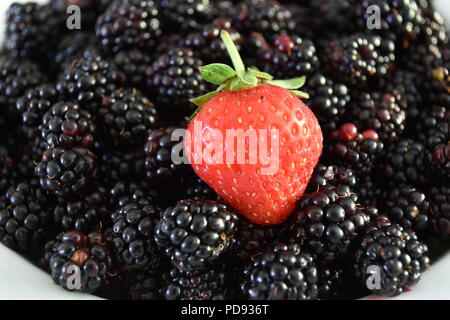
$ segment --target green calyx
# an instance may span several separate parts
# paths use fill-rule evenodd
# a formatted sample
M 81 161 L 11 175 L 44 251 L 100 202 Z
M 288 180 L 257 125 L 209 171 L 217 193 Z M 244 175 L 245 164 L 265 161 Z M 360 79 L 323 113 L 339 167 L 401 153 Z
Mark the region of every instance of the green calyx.
M 235 91 L 247 89 L 262 85 L 273 85 L 281 87 L 288 90 L 300 98 L 309 98 L 308 93 L 297 90 L 304 86 L 306 78 L 304 76 L 286 80 L 274 80 L 272 75 L 262 72 L 255 68 L 246 68 L 238 51 L 232 39 L 227 31 L 221 31 L 221 38 L 225 45 L 234 67 L 234 69 L 227 65 L 216 63 L 204 66 L 200 68 L 200 72 L 204 80 L 219 86 L 216 90 L 199 97 L 189 100 L 201 109 L 209 100 L 222 91 Z M 191 118 L 192 118 L 200 111 L 198 110 Z

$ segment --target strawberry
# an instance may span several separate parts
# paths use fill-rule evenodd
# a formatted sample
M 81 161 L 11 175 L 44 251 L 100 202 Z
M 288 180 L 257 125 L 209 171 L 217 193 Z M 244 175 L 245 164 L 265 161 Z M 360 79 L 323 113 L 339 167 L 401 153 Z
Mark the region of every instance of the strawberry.
M 188 126 L 188 133 L 185 137 L 185 152 L 198 176 L 202 179 L 241 214 L 255 223 L 266 225 L 279 224 L 286 220 L 294 209 L 296 201 L 303 193 L 321 154 L 323 138 L 319 124 L 313 113 L 299 98 L 307 95 L 297 90 L 306 82 L 304 77 L 287 80 L 274 80 L 270 75 L 251 68 L 245 69 L 236 48 L 228 34 L 223 30 L 222 37 L 236 69 L 220 64 L 214 64 L 202 67 L 200 71 L 204 79 L 219 86 L 216 91 L 192 100 L 200 108 Z M 243 142 L 241 146 L 233 134 L 240 133 L 249 133 L 241 136 Z

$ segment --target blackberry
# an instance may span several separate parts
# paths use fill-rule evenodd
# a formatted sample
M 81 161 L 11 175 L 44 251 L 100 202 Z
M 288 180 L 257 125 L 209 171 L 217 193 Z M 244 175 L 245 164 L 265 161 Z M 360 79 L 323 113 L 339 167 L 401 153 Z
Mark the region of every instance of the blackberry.
M 95 27 L 95 23 L 99 15 L 106 10 L 107 6 L 113 1 L 111 0 L 76 0 L 75 2 L 71 0 L 51 0 L 50 3 L 60 14 L 66 14 L 68 6 L 75 4 L 79 7 L 82 13 L 81 26 L 81 30 L 86 31 L 91 31 Z
M 411 128 L 411 135 L 415 136 L 420 142 L 426 144 L 428 139 L 434 134 L 437 127 L 442 123 L 450 119 L 450 112 L 447 107 L 441 106 L 432 106 L 431 108 L 425 109 L 420 112 L 418 119 Z
M 297 28 L 291 12 L 284 6 L 273 0 L 244 0 L 238 4 L 236 15 L 234 17 L 234 22 L 233 24 L 239 32 L 246 34 L 250 31 L 257 32 L 262 34 L 269 39 L 276 34 L 285 33 L 289 34 Z
M 149 84 L 151 91 L 156 100 L 157 105 L 162 105 L 168 108 L 182 109 L 187 113 L 193 110 L 188 100 L 205 93 L 207 86 L 205 82 L 198 71 L 199 67 L 205 65 L 200 59 L 196 58 L 190 49 L 173 49 L 162 55 L 153 63 L 151 67 L 147 69 L 146 75 L 151 81 Z
M 378 267 L 381 283 L 381 289 L 371 289 L 372 293 L 384 296 L 395 296 L 407 290 L 421 280 L 421 274 L 429 268 L 430 261 L 427 255 L 428 251 L 428 247 L 419 241 L 416 235 L 413 231 L 406 230 L 399 225 L 391 223 L 387 220 L 381 219 L 368 228 L 354 253 L 354 267 L 356 277 L 364 287 L 368 278 L 369 267 Z
M 76 147 L 91 148 L 94 142 L 95 126 L 90 112 L 81 108 L 77 103 L 67 102 L 58 102 L 43 116 L 42 123 L 40 127 L 41 135 L 46 149 L 61 148 L 69 149 Z
M 186 188 L 183 193 L 181 199 L 203 200 L 207 200 L 220 201 L 221 199 L 219 195 L 202 180 L 197 177 L 193 178 L 193 179 L 186 183 Z
M 50 110 L 53 104 L 57 101 L 59 97 L 54 84 L 45 84 L 39 85 L 26 91 L 24 95 L 17 100 L 16 105 L 17 109 L 22 116 L 22 123 L 29 128 L 36 130 L 39 126 L 45 113 Z
M 350 246 L 357 236 L 359 231 L 369 223 L 369 216 L 365 213 L 364 209 L 358 206 L 358 196 L 352 192 L 348 186 L 340 186 L 336 187 L 326 186 L 321 188 L 316 192 L 303 195 L 298 202 L 298 207 L 292 216 L 284 226 L 283 237 L 291 241 L 302 244 L 311 254 L 317 255 L 323 265 L 331 265 L 343 259 L 349 251 Z
M 306 104 L 311 108 L 318 119 L 322 129 L 326 133 L 336 129 L 340 125 L 350 100 L 349 90 L 347 86 L 343 84 L 333 82 L 332 80 L 319 73 L 309 79 L 304 91 L 310 94 L 310 99 L 306 100 Z
M 177 147 L 178 141 L 172 141 L 172 135 L 177 128 L 173 127 L 151 130 L 144 147 L 145 157 L 145 167 L 148 180 L 151 185 L 157 187 L 162 190 L 173 190 L 173 188 L 186 186 L 193 175 L 193 171 L 192 167 L 184 163 L 180 164 L 175 164 L 173 160 L 175 156 L 179 156 Z
M 97 41 L 96 37 L 92 33 L 83 31 L 77 31 L 75 32 L 71 32 L 61 39 L 61 42 L 57 45 L 54 60 L 54 62 L 59 71 L 63 72 L 69 68 L 74 61 L 83 58 L 92 58 L 96 56 L 100 56 L 100 50 L 97 45 Z
M 226 205 L 220 202 L 208 201 L 203 201 L 181 200 L 174 207 L 170 207 L 166 209 L 155 229 L 155 238 L 156 242 L 165 252 L 174 266 L 184 272 L 189 272 L 200 271 L 206 269 L 226 253 L 232 246 L 235 240 L 237 217 L 235 213 Z
M 95 178 L 96 166 L 96 161 L 94 156 L 89 150 L 82 148 L 76 148 L 68 150 L 57 148 L 55 149 L 49 149 L 44 152 L 42 159 L 36 166 L 36 173 L 40 180 L 40 183 L 43 189 L 58 196 L 65 197 L 73 195 L 83 195 L 91 185 Z
M 146 199 L 152 202 L 152 203 L 156 203 L 160 197 L 157 191 L 152 189 L 144 183 L 135 183 L 131 182 L 129 183 L 118 181 L 109 189 L 109 195 L 112 201 L 113 207 L 118 208 L 123 207 L 130 202 L 138 202 L 141 200 Z
M 428 180 L 426 173 L 426 169 L 424 155 L 424 145 L 417 141 L 407 138 L 402 138 L 387 147 L 377 166 L 379 172 L 390 182 L 397 184 L 411 183 L 415 185 L 424 185 Z
M 7 148 L 0 147 L 0 194 L 2 194 L 3 195 L 13 182 L 14 176 L 13 168 L 14 164 L 14 160 L 8 155 L 8 150 L 5 149 Z
M 18 59 L 7 56 L 0 56 L 0 106 L 8 120 L 15 119 L 17 113 L 16 108 L 16 101 L 30 89 L 34 88 L 45 81 L 45 77 L 37 65 L 32 62 L 25 59 Z
M 428 165 L 433 171 L 437 177 L 444 181 L 450 177 L 450 117 L 444 120 L 439 122 L 435 128 L 429 135 L 426 141 L 426 158 Z
M 448 239 L 450 236 L 450 188 L 447 183 L 441 186 L 436 186 L 432 187 L 430 191 L 431 223 L 436 233 L 442 237 Z
M 0 212 L 0 239 L 2 243 L 16 250 L 25 251 L 37 247 L 45 238 L 49 233 L 51 225 L 51 214 L 49 210 L 49 203 L 41 190 L 34 181 L 23 182 L 10 186 L 5 195 L 6 198 L 5 205 Z
M 125 275 L 124 281 L 126 290 L 129 297 L 133 300 L 161 300 L 160 293 L 162 285 L 161 282 L 161 275 L 158 271 L 152 270 L 148 270 L 146 271 L 140 271 L 130 272 Z
M 309 75 L 317 71 L 319 66 L 319 60 L 316 53 L 316 48 L 314 44 L 311 40 L 305 39 L 297 35 L 277 34 L 272 46 L 265 46 L 259 50 L 257 64 L 260 69 L 273 75 L 278 78 L 285 79 L 302 75 Z
M 350 168 L 333 165 L 328 166 L 321 163 L 319 163 L 314 170 L 313 174 L 308 184 L 306 191 L 309 192 L 316 192 L 320 187 L 329 186 L 346 185 L 355 190 L 357 183 L 357 177 L 354 171 Z
M 103 152 L 100 158 L 99 176 L 101 176 L 103 180 L 112 181 L 121 181 L 126 182 L 142 180 L 142 175 L 145 170 L 145 156 L 141 146 L 135 147 L 133 146 L 129 148 L 123 147 L 116 149 L 111 149 Z
M 368 206 L 376 206 L 381 198 L 385 190 L 385 186 L 380 186 L 377 179 L 369 175 L 364 176 L 359 180 L 357 184 L 358 195 L 361 205 Z
M 381 19 L 380 24 L 380 29 L 375 29 L 374 31 L 381 35 L 386 36 L 386 34 L 394 34 L 400 44 L 404 44 L 407 41 L 415 41 L 421 29 L 421 25 L 424 23 L 424 19 L 418 6 L 416 0 L 403 0 L 399 1 L 393 0 L 369 0 L 358 3 L 356 7 L 356 20 L 359 24 L 359 28 L 362 30 L 366 30 L 368 25 L 368 20 L 370 16 L 368 9 L 371 6 L 375 5 L 379 7 Z
M 186 275 L 174 268 L 162 277 L 164 283 L 161 290 L 162 297 L 167 300 L 223 300 L 227 297 L 226 278 L 224 272 L 214 269 L 209 270 L 203 273 Z
M 357 132 L 355 125 L 351 124 L 344 124 L 339 130 L 332 132 L 329 143 L 325 145 L 325 156 L 328 162 L 336 164 L 353 169 L 356 173 L 366 173 L 371 171 L 377 160 L 382 155 L 384 144 L 380 141 L 379 141 L 377 133 L 372 130 L 368 130 L 362 133 Z M 345 136 L 346 128 L 351 128 L 353 135 L 351 136 Z
M 45 247 L 45 255 L 43 261 L 45 267 L 50 270 L 53 281 L 67 290 L 88 293 L 94 293 L 102 287 L 107 285 L 114 270 L 115 263 L 109 242 L 105 234 L 96 231 L 86 235 L 78 231 L 71 231 L 60 233 L 55 240 L 48 242 Z M 79 270 L 80 278 L 79 287 L 73 287 L 70 278 L 73 274 L 74 270 Z
M 155 267 L 160 263 L 160 258 L 154 240 L 154 229 L 160 217 L 160 211 L 153 203 L 146 199 L 142 199 L 129 202 L 112 214 L 111 218 L 113 223 L 112 232 L 112 241 L 117 252 L 117 259 L 121 266 L 134 270 L 147 270 Z
M 432 8 L 422 8 L 421 12 L 425 22 L 421 26 L 421 30 L 419 38 L 422 42 L 440 46 L 445 46 L 449 44 L 449 34 L 446 28 L 444 18 L 437 11 Z
M 427 228 L 429 221 L 430 209 L 430 205 L 426 195 L 416 188 L 409 185 L 400 185 L 402 186 L 392 188 L 388 191 L 385 194 L 383 206 L 384 211 L 391 221 L 397 223 L 406 229 L 411 229 L 417 232 L 423 231 Z
M 398 140 L 405 130 L 406 113 L 401 108 L 395 96 L 389 93 L 373 92 L 367 92 L 361 91 L 356 94 L 352 101 L 348 115 L 348 120 L 355 123 L 359 129 L 373 129 L 379 134 L 381 141 L 388 144 Z
M 424 99 L 429 103 L 436 105 L 448 106 L 450 102 L 450 50 L 447 49 L 447 51 L 443 51 L 442 56 L 442 60 L 435 60 L 432 65 L 428 69 L 426 75 L 427 80 L 423 84 L 423 91 L 425 95 Z
M 162 33 L 162 29 L 158 5 L 152 0 L 117 0 L 112 2 L 103 14 L 97 19 L 96 26 L 96 35 L 99 40 L 102 47 L 108 52 L 115 53 L 125 49 L 136 48 L 140 48 L 146 50 L 151 50 L 156 44 L 158 39 Z
M 127 85 L 134 88 L 145 89 L 147 84 L 150 80 L 147 79 L 146 72 L 147 68 L 150 68 L 155 59 L 153 56 L 142 50 L 136 49 L 125 51 L 123 50 L 118 52 L 113 58 L 114 63 L 121 72 L 124 73 L 127 79 Z
M 110 94 L 103 97 L 101 106 L 99 107 L 98 114 L 103 126 L 109 137 L 113 140 L 116 145 L 123 144 L 127 145 L 143 143 L 145 140 L 145 136 L 149 130 L 157 127 L 158 123 L 158 115 L 157 110 L 153 104 L 143 95 L 135 89 L 120 89 Z
M 298 19 L 304 19 L 307 17 L 320 17 L 320 19 L 312 18 L 310 22 L 303 27 L 308 28 L 312 28 L 315 34 L 320 36 L 322 38 L 331 39 L 343 34 L 351 34 L 357 31 L 354 6 L 354 0 L 322 0 L 318 1 L 311 1 L 310 6 L 310 10 Z
M 51 6 L 47 4 L 41 5 L 34 2 L 29 2 L 25 3 L 13 3 L 9 8 L 6 14 L 7 27 L 5 37 L 5 47 L 13 56 L 33 59 L 37 62 L 41 62 L 40 58 L 46 58 L 56 46 L 59 40 L 62 36 L 62 31 L 65 30 L 65 16 L 60 14 Z
M 196 30 L 200 30 L 204 25 L 208 23 L 215 14 L 212 1 L 208 0 L 179 0 L 175 2 L 170 0 L 163 0 L 160 2 L 161 12 L 165 23 L 164 28 L 171 33 L 179 33 L 180 31 L 186 32 Z
M 241 283 L 241 288 L 245 297 L 252 300 L 310 300 L 317 299 L 318 291 L 318 271 L 314 263 L 312 256 L 306 253 L 302 253 L 299 246 L 295 244 L 274 243 L 256 258 L 254 262 L 244 269 L 245 280 Z
M 81 107 L 93 111 L 97 110 L 98 106 L 101 102 L 103 97 L 121 87 L 125 84 L 126 78 L 124 74 L 118 70 L 116 66 L 108 61 L 98 56 L 83 58 L 74 61 L 71 65 L 64 73 L 61 80 L 57 84 L 57 88 L 61 95 L 62 99 L 68 100 L 73 99 L 80 104 Z
M 340 294 L 341 287 L 345 280 L 344 281 L 345 272 L 343 264 L 338 264 L 334 266 L 319 266 L 318 271 L 318 298 L 323 300 L 324 299 L 330 300 L 339 298 Z
M 332 75 L 337 80 L 343 81 L 350 85 L 365 86 L 369 80 L 383 78 L 389 73 L 395 60 L 395 45 L 393 41 L 376 36 L 357 34 L 330 41 L 325 44 L 322 53 L 322 61 L 324 65 L 324 69 Z

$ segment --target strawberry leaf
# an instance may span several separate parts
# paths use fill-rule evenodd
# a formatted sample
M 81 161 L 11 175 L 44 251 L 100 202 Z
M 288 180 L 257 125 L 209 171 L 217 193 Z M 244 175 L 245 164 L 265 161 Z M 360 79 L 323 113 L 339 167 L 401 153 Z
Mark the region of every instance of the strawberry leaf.
M 303 87 L 306 81 L 306 76 L 301 76 L 303 77 L 299 77 L 285 80 L 274 80 L 267 82 L 269 83 L 283 88 L 289 90 L 295 90 L 300 88 Z
M 273 76 L 268 73 L 260 71 L 258 69 L 250 67 L 250 68 L 247 69 L 249 73 L 255 76 L 260 79 L 265 80 L 273 80 Z
M 213 92 L 210 92 L 206 94 L 196 98 L 190 99 L 190 102 L 201 108 L 202 107 L 210 100 L 219 93 L 216 91 Z
M 229 80 L 233 78 L 237 75 L 236 71 L 229 66 L 224 64 L 217 63 L 213 64 L 207 65 L 200 68 L 200 72 L 203 79 L 213 84 L 218 85 L 222 84 Z
M 288 90 L 295 95 L 300 98 L 306 99 L 310 99 L 308 98 L 310 97 L 308 93 L 297 90 Z

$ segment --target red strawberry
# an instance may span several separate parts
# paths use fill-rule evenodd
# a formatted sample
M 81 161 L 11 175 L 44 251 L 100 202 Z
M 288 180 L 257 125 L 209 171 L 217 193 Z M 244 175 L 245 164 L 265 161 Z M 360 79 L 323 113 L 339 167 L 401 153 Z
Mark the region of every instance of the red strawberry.
M 305 83 L 303 78 L 281 81 L 272 80 L 271 76 L 253 69 L 245 70 L 241 60 L 226 32 L 222 36 L 231 56 L 236 70 L 224 65 L 216 64 L 204 67 L 201 71 L 205 79 L 215 84 L 220 84 L 218 91 L 193 100 L 202 108 L 187 128 L 191 138 L 185 139 L 185 149 L 195 171 L 201 178 L 240 213 L 255 223 L 269 225 L 278 224 L 286 220 L 295 207 L 295 202 L 303 193 L 321 154 L 323 138 L 319 124 L 313 113 L 297 96 L 305 96 L 300 91 L 289 91 L 283 87 L 290 89 L 296 89 Z M 226 134 L 238 129 L 255 133 L 259 139 L 267 138 L 265 146 L 258 143 L 265 141 L 248 139 L 242 150 L 238 149 L 238 144 L 235 139 L 233 148 Z M 232 163 L 225 161 L 230 150 L 245 155 L 246 163 L 239 162 L 237 157 L 233 157 Z M 223 155 L 213 160 L 207 158 L 208 153 L 214 156 Z M 262 150 L 270 150 L 266 155 Z M 271 164 L 274 170 L 268 170 Z M 222 138 L 224 143 L 220 144 Z

